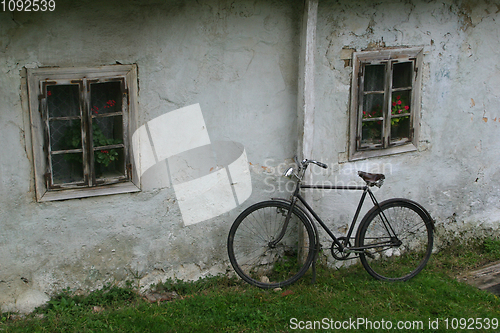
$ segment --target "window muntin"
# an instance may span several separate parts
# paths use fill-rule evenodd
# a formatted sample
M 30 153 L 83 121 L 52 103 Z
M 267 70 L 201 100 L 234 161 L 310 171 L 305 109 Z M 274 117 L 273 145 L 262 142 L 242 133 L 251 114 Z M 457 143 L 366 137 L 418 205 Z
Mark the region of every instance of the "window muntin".
M 109 81 L 107 82 L 98 82 L 90 84 L 91 103 L 91 107 L 90 111 L 92 120 L 92 124 L 90 133 L 92 138 L 89 142 L 92 146 L 91 166 L 92 164 L 94 173 L 91 181 L 95 184 L 100 184 L 128 180 L 130 177 L 127 172 L 128 158 L 124 139 L 126 127 L 124 122 L 126 118 L 124 115 L 124 108 L 128 97 L 124 91 L 124 86 L 123 81 Z
M 42 113 L 45 119 L 48 142 L 48 160 L 47 187 L 51 190 L 66 188 L 90 187 L 130 180 L 127 174 L 124 138 L 124 111 L 122 99 L 127 99 L 123 86 L 123 80 L 114 80 L 105 82 L 84 80 L 76 80 L 69 84 L 53 81 L 41 83 L 45 96 L 46 101 L 42 101 Z
M 411 49 L 372 51 L 354 53 L 354 70 L 351 106 L 351 131 L 350 160 L 402 152 L 416 149 L 416 126 L 419 113 L 418 101 L 420 82 L 420 77 L 418 70 L 422 61 L 422 48 L 413 48 Z
M 66 184 L 83 184 L 84 180 L 82 159 L 83 161 L 82 137 L 81 133 L 82 123 L 81 111 L 79 97 L 80 85 L 76 84 L 63 85 L 49 84 L 44 83 L 42 88 L 45 92 L 45 101 L 42 100 L 42 112 L 46 126 L 48 144 L 46 142 L 49 169 L 53 171 L 46 174 L 49 189 L 53 188 Z M 81 163 L 74 163 L 79 160 Z
M 137 70 L 135 65 L 117 65 L 94 68 L 45 68 L 28 70 L 28 86 L 36 192 L 38 201 L 56 200 L 139 191 L 139 180 L 137 176 L 137 163 L 133 160 L 131 134 L 137 127 Z
M 411 94 L 413 87 L 412 76 L 414 60 L 400 62 L 390 61 L 379 64 L 363 63 L 362 77 L 360 79 L 363 83 L 360 90 L 360 108 L 361 118 L 358 142 L 357 150 L 387 148 L 391 146 L 404 144 L 412 140 L 411 123 Z

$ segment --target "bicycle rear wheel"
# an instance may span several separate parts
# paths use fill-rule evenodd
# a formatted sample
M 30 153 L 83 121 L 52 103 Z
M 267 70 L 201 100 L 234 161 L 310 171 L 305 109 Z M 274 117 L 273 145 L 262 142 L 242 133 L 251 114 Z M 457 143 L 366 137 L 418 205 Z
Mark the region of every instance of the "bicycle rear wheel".
M 361 263 L 371 276 L 381 280 L 398 281 L 406 281 L 418 274 L 426 265 L 431 255 L 433 243 L 433 224 L 428 213 L 419 205 L 407 199 L 391 199 L 381 203 L 380 208 L 374 207 L 368 212 L 361 223 L 356 236 L 356 247 L 365 249 L 360 255 Z
M 294 209 L 284 235 L 278 243 L 274 244 L 273 241 L 277 240 L 283 228 L 287 214 L 291 207 L 290 203 L 272 200 L 258 203 L 248 208 L 237 217 L 230 230 L 227 244 L 230 261 L 237 274 L 245 281 L 255 286 L 266 289 L 286 286 L 295 282 L 304 275 L 314 258 L 315 240 L 315 234 L 307 217 L 298 208 Z

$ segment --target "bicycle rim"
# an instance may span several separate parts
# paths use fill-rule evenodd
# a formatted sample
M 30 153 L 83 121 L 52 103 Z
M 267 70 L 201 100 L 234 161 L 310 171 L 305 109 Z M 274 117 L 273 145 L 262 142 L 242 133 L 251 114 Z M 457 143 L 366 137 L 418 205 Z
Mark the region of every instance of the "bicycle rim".
M 298 280 L 308 269 L 313 259 L 315 242 L 314 232 L 307 218 L 295 208 L 290 220 L 284 236 L 277 244 L 270 243 L 277 239 L 282 229 L 290 207 L 289 203 L 278 201 L 266 201 L 254 205 L 245 210 L 234 222 L 228 237 L 228 254 L 232 265 L 237 274 L 245 281 L 260 288 L 274 288 L 286 286 Z
M 398 199 L 385 201 L 380 205 L 381 209 L 372 209 L 362 221 L 357 237 L 358 247 L 369 247 L 360 254 L 360 260 L 369 274 L 378 279 L 393 281 L 406 281 L 418 274 L 426 265 L 431 255 L 433 243 L 433 226 L 428 214 L 419 206 L 408 200 Z

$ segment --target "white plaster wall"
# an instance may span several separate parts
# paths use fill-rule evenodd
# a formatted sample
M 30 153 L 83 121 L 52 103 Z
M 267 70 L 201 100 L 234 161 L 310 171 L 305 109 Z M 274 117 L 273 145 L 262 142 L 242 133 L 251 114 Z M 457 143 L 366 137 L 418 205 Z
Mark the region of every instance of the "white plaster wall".
M 193 1 L 75 1 L 59 0 L 55 12 L 35 13 L 0 13 L 0 193 L 0 303 L 2 311 L 28 311 L 62 288 L 92 290 L 110 282 L 141 277 L 144 284 L 168 277 L 194 279 L 204 275 L 225 272 L 228 264 L 225 244 L 230 225 L 244 206 L 194 225 L 184 225 L 174 189 L 168 182 L 148 183 L 140 193 L 41 203 L 35 202 L 28 111 L 23 94 L 22 69 L 49 66 L 69 67 L 116 64 L 137 64 L 139 71 L 139 108 L 140 126 L 171 111 L 199 103 L 210 141 L 235 141 L 245 148 L 253 184 L 252 195 L 245 205 L 268 197 L 264 186 L 266 160 L 281 161 L 295 153 L 296 121 L 296 98 L 299 20 L 302 7 L 300 1 L 229 1 L 225 0 Z
M 143 285 L 168 277 L 191 278 L 224 272 L 228 266 L 225 244 L 230 224 L 243 208 L 256 201 L 286 192 L 287 187 L 280 177 L 284 165 L 295 154 L 297 137 L 296 120 L 298 46 L 302 1 L 279 0 L 146 1 L 75 1 L 59 0 L 53 13 L 0 13 L 0 259 L 0 302 L 2 311 L 28 310 L 62 288 L 92 290 L 110 281 L 142 276 Z M 498 68 L 500 44 L 497 4 L 486 1 L 404 1 L 320 0 L 317 30 L 315 134 L 312 157 L 330 165 L 326 173 L 314 174 L 314 180 L 345 184 L 357 181 L 356 169 L 387 173 L 387 181 L 377 194 L 381 199 L 397 196 L 408 197 L 424 204 L 440 225 L 452 231 L 478 231 L 486 233 L 498 230 L 500 195 L 499 147 L 498 142 L 500 126 Z M 236 141 L 244 147 L 248 158 L 253 190 L 250 198 L 241 206 L 216 218 L 185 226 L 173 188 L 168 182 L 150 183 L 140 193 L 41 203 L 35 203 L 28 114 L 23 97 L 22 69 L 46 66 L 93 66 L 117 63 L 138 64 L 140 121 L 142 125 L 173 110 L 199 103 L 210 141 Z M 376 46 L 423 46 L 425 51 L 423 76 L 421 133 L 418 152 L 347 163 L 349 98 L 352 67 L 344 67 L 342 48 L 361 50 Z M 358 194 L 330 193 L 313 195 L 315 205 L 335 230 L 341 230 L 351 219 Z
M 388 1 L 372 2 L 357 0 L 353 1 L 319 1 L 316 78 L 315 144 L 312 157 L 330 164 L 330 171 L 314 176 L 317 183 L 327 180 L 339 183 L 360 182 L 355 171 L 360 170 L 387 173 L 385 185 L 376 193 L 379 198 L 407 197 L 423 204 L 430 212 L 435 220 L 439 234 L 444 235 L 442 229 L 457 235 L 482 235 L 499 233 L 500 215 L 500 108 L 499 68 L 500 52 L 500 6 L 492 1 Z M 347 163 L 350 88 L 352 68 L 341 59 L 346 49 L 362 50 L 382 46 L 390 47 L 407 46 L 424 46 L 420 134 L 417 152 Z M 332 193 L 316 194 L 316 205 L 334 228 L 340 231 L 351 220 L 359 194 Z

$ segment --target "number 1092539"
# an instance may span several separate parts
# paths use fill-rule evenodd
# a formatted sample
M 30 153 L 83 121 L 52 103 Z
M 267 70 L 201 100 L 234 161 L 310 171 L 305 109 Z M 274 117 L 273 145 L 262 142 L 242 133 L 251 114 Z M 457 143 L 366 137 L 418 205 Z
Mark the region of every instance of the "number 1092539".
M 54 11 L 56 6 L 55 0 L 0 0 L 0 6 L 3 12 L 9 11 L 10 12 L 18 11 L 19 12 L 37 12 Z

